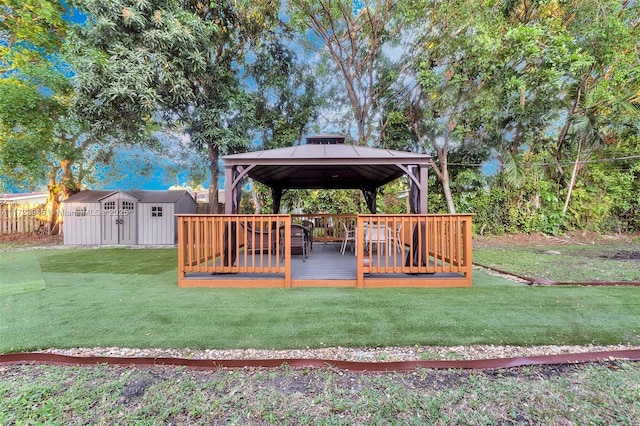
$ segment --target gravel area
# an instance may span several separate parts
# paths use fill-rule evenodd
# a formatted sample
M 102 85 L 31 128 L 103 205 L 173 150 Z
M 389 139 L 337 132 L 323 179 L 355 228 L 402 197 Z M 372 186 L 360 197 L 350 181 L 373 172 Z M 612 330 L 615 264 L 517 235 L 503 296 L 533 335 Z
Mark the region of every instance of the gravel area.
M 588 345 L 584 346 L 539 346 L 529 347 L 481 345 L 453 346 L 449 347 L 431 346 L 368 348 L 355 348 L 331 347 L 312 349 L 273 350 L 255 349 L 212 349 L 204 350 L 182 349 L 143 349 L 110 347 L 101 348 L 48 349 L 39 352 L 76 356 L 151 357 L 163 357 L 197 359 L 304 359 L 314 358 L 332 360 L 357 361 L 401 361 L 424 360 L 470 360 L 504 358 L 591 352 L 629 350 L 640 350 L 640 346 L 621 345 L 605 346 Z

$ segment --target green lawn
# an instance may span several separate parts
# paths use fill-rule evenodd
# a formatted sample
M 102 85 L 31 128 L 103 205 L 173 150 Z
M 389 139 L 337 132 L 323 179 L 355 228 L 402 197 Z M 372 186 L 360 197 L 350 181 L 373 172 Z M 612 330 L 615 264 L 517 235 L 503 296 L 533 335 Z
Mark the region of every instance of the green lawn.
M 531 278 L 542 278 L 558 282 L 628 281 L 640 281 L 640 239 L 635 242 L 627 244 L 568 245 L 556 246 L 524 245 L 492 246 L 474 247 L 473 259 L 475 263 Z
M 0 352 L 24 351 L 52 347 L 88 347 L 99 346 L 219 348 L 297 348 L 301 347 L 502 344 L 525 345 L 561 344 L 640 344 L 640 290 L 636 287 L 530 287 L 475 270 L 473 287 L 452 289 L 375 289 L 311 288 L 289 289 L 183 289 L 177 287 L 176 249 L 102 249 L 52 249 L 0 252 Z
M 419 369 L 409 373 L 370 374 L 330 369 L 308 369 L 284 367 L 273 369 L 244 369 L 208 371 L 173 368 L 132 368 L 116 366 L 74 367 L 14 365 L 4 367 L 0 379 L 0 424 L 37 425 L 113 425 L 310 425 L 638 425 L 640 410 L 638 387 L 640 380 L 640 363 L 618 362 L 583 365 L 534 366 L 491 371 L 438 370 Z

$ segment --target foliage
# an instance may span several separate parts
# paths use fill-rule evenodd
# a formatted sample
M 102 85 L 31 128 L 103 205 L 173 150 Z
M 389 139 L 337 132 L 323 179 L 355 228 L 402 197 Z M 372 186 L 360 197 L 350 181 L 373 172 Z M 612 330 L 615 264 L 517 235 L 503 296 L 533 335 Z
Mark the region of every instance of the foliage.
M 364 199 L 360 190 L 303 190 L 298 189 L 284 191 L 281 202 L 281 211 L 285 211 L 291 213 L 320 213 L 343 214 L 357 214 L 367 211 Z M 262 212 L 266 211 L 271 212 L 271 206 L 272 200 L 270 192 L 264 185 L 254 183 L 253 191 L 256 195 L 255 200 L 260 201 L 260 208 Z M 252 213 L 255 211 L 255 206 L 253 201 L 247 196 L 243 196 L 243 201 L 241 204 L 243 212 Z
M 53 195 L 77 190 L 97 164 L 112 161 L 120 145 L 157 148 L 160 133 L 167 149 L 184 159 L 173 173 L 186 163 L 202 177 L 204 163 L 208 170 L 211 205 L 217 208 L 221 155 L 254 149 L 258 140 L 266 148 L 290 145 L 306 132 L 327 128 L 344 130 L 361 144 L 431 154 L 434 158 L 429 184 L 431 212 L 469 211 L 476 214 L 476 232 L 533 232 L 560 233 L 572 229 L 627 231 L 640 230 L 638 169 L 640 116 L 640 4 L 636 2 L 570 0 L 566 1 L 497 0 L 432 2 L 268 0 L 203 2 L 194 0 L 75 0 L 69 4 L 86 15 L 86 21 L 69 31 L 65 5 L 56 1 L 0 0 L 0 166 L 3 185 L 31 187 L 46 178 Z M 291 191 L 282 196 L 285 208 L 339 212 L 364 211 L 358 192 Z M 378 205 L 381 212 L 404 211 L 396 196 L 404 183 L 393 184 L 380 190 Z M 270 193 L 260 190 L 243 204 L 246 211 L 270 205 Z M 494 163 L 496 171 L 487 176 L 481 168 Z
M 0 166 L 3 175 L 17 185 L 29 188 L 43 181 L 58 158 L 58 151 L 64 148 L 60 145 L 58 121 L 66 114 L 71 87 L 68 80 L 57 66 L 56 54 L 60 51 L 66 32 L 67 26 L 62 17 L 64 10 L 57 1 L 30 1 L 22 2 L 3 0 L 0 6 L 0 97 Z
M 317 109 L 320 102 L 317 93 L 318 89 L 312 71 L 306 63 L 301 62 L 296 53 L 288 46 L 284 34 L 280 37 L 268 40 L 262 45 L 258 47 L 255 58 L 248 66 L 248 72 L 255 86 L 255 99 L 256 131 L 261 139 L 261 149 L 270 149 L 291 146 L 297 141 L 301 141 L 311 121 L 317 118 Z
M 133 138 L 145 138 L 149 123 L 156 123 L 164 128 L 181 127 L 189 136 L 192 146 L 205 153 L 208 160 L 211 208 L 217 212 L 218 183 L 220 179 L 219 160 L 221 154 L 246 150 L 249 143 L 249 132 L 254 120 L 251 97 L 240 80 L 247 52 L 278 23 L 278 3 L 270 0 L 247 2 L 213 2 L 209 4 L 193 1 L 110 1 L 78 0 L 77 5 L 89 16 L 86 25 L 78 26 L 73 35 L 78 71 L 78 98 L 83 111 L 100 131 L 109 126 L 116 126 Z
M 418 369 L 408 372 L 364 373 L 326 368 L 282 367 L 269 369 L 256 368 L 203 370 L 165 367 L 134 368 L 127 366 L 90 366 L 6 365 L 0 378 L 0 423 L 7 424 L 86 424 L 98 419 L 105 424 L 282 424 L 319 425 L 406 424 L 633 424 L 640 415 L 636 386 L 640 378 L 639 362 L 617 360 L 590 364 L 526 366 L 500 370 Z
M 414 120 L 413 129 L 422 129 L 417 139 L 432 142 L 440 184 L 435 186 L 431 205 L 441 209 L 439 193 L 444 195 L 450 212 L 452 205 L 476 213 L 477 230 L 484 232 L 536 232 L 559 233 L 575 228 L 604 231 L 630 229 L 621 227 L 613 206 L 635 205 L 633 187 L 637 181 L 633 171 L 605 173 L 597 172 L 612 165 L 608 158 L 629 157 L 628 161 L 614 161 L 615 167 L 636 164 L 640 151 L 633 141 L 640 126 L 638 103 L 640 89 L 639 70 L 638 3 L 627 2 L 620 6 L 619 2 L 531 2 L 525 1 L 477 2 L 472 12 L 462 0 L 449 3 L 430 12 L 441 18 L 428 20 L 431 25 L 424 27 L 423 51 L 418 58 L 419 103 L 415 103 L 404 114 Z M 498 175 L 485 184 L 469 190 L 449 169 L 448 164 L 465 139 L 491 149 L 499 166 Z M 478 161 L 460 161 L 465 164 L 480 164 L 485 160 L 478 156 Z
M 377 0 L 369 2 L 355 2 L 348 0 L 292 0 L 290 10 L 293 22 L 299 29 L 309 29 L 320 42 L 317 46 L 322 47 L 322 53 L 330 57 L 333 64 L 327 72 L 339 75 L 344 86 L 343 91 L 347 100 L 355 123 L 357 144 L 364 145 L 374 142 L 378 137 L 376 126 L 379 115 L 382 111 L 381 105 L 393 89 L 394 80 L 385 76 L 384 67 L 392 60 L 386 51 L 398 44 L 404 22 L 404 10 L 411 7 L 388 0 Z
M 361 190 L 301 190 L 288 190 L 283 193 L 281 204 L 281 209 L 286 212 L 347 214 L 369 213 Z M 407 202 L 408 186 L 405 180 L 399 179 L 382 187 L 378 193 L 377 205 L 378 213 L 399 214 L 407 213 Z M 241 203 L 241 212 L 250 214 L 256 211 L 255 201 L 260 202 L 260 211 L 264 213 L 266 211 L 271 212 L 272 199 L 269 189 L 263 185 L 254 182 L 252 190 L 253 198 L 244 193 Z
M 59 201 L 78 191 L 97 163 L 107 161 L 96 140 L 87 135 L 83 118 L 75 113 L 73 102 L 72 72 L 64 60 L 64 48 L 69 24 L 63 15 L 68 12 L 60 1 L 23 1 L 3 0 L 0 7 L 0 171 L 3 176 L 0 185 L 30 190 L 46 185 L 48 191 L 47 216 L 42 219 L 48 221 L 50 232 L 57 233 L 57 214 Z

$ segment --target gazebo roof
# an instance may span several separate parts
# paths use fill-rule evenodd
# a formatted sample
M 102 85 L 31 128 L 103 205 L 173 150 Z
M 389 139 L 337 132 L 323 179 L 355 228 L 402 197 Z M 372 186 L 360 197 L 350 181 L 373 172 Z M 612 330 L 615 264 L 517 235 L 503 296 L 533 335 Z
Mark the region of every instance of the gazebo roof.
M 336 135 L 316 135 L 307 137 L 307 144 L 289 147 L 230 155 L 222 157 L 226 167 L 241 166 L 248 170 L 247 176 L 272 188 L 289 189 L 344 189 L 377 188 L 406 174 L 406 169 L 402 166 L 411 165 L 429 166 L 431 156 L 400 151 L 343 144 L 344 136 Z

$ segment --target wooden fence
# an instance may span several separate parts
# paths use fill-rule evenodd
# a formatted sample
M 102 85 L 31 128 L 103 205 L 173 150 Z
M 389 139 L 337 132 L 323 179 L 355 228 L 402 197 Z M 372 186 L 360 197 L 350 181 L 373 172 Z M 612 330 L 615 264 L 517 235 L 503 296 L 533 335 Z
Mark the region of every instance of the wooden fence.
M 45 205 L 2 203 L 0 206 L 0 235 L 7 234 L 34 232 L 39 230 L 42 225 L 40 218 L 45 215 Z

